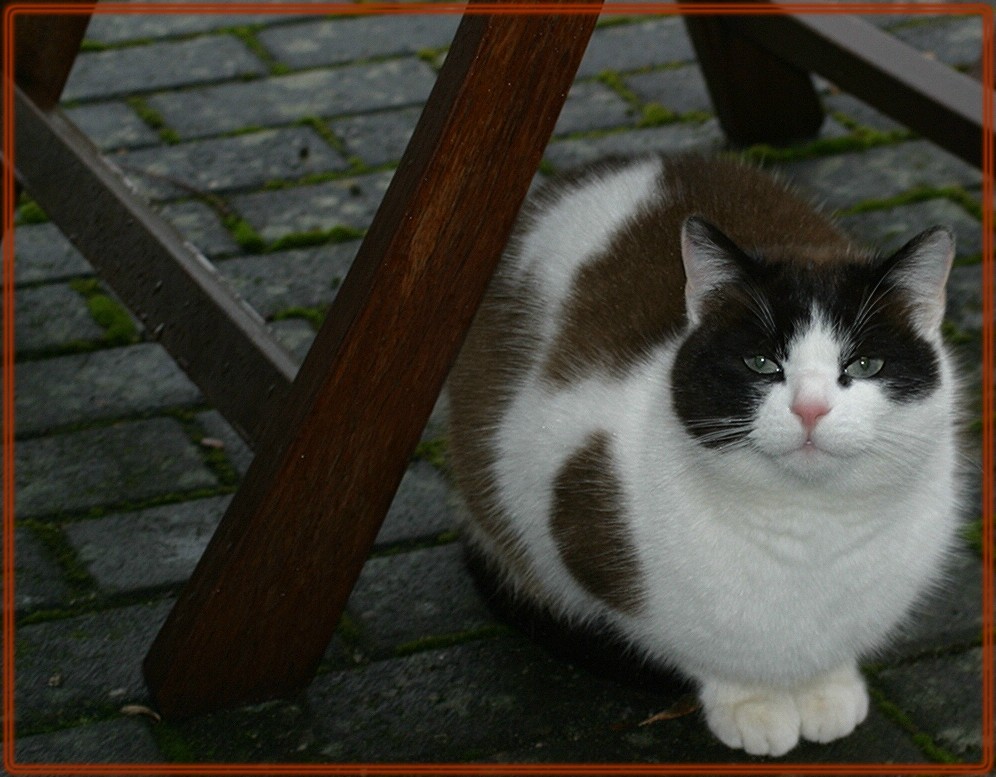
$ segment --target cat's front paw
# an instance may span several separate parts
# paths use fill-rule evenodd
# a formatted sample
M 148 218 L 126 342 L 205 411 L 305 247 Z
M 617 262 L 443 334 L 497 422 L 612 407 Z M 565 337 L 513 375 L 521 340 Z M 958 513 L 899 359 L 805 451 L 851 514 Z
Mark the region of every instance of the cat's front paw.
M 741 749 L 752 755 L 782 756 L 793 748 L 799 741 L 801 722 L 795 700 L 790 693 L 708 681 L 703 686 L 700 694 L 707 723 L 713 734 L 729 747 Z
M 796 704 L 801 718 L 801 734 L 807 740 L 823 743 L 848 735 L 866 718 L 869 706 L 869 699 L 863 678 L 855 667 L 848 667 L 837 671 L 795 693 Z

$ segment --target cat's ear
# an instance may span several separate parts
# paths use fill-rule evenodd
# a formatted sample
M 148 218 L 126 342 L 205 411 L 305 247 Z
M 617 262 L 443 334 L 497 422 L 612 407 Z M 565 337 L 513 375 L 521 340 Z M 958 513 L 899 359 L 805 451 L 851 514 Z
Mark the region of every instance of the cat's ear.
M 946 293 L 945 288 L 955 253 L 955 239 L 951 230 L 944 226 L 936 226 L 922 232 L 910 240 L 887 260 L 888 280 L 902 289 L 912 312 L 914 325 L 925 335 L 934 336 L 939 329 L 945 312 Z
M 685 289 L 686 315 L 693 326 L 699 323 L 705 300 L 713 291 L 741 277 L 740 264 L 744 253 L 723 232 L 706 220 L 698 216 L 690 216 L 683 223 L 681 233 L 681 250 L 686 279 Z

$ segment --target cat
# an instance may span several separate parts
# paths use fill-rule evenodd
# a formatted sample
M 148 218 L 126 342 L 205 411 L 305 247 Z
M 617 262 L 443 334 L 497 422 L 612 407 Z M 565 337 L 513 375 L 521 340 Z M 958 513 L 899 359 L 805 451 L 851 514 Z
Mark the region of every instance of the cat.
M 646 660 L 676 669 L 695 683 L 707 727 L 726 745 L 757 755 L 783 756 L 803 739 L 824 743 L 849 734 L 868 715 L 869 696 L 857 662 L 883 646 L 920 596 L 938 581 L 957 532 L 956 377 L 940 334 L 955 238 L 945 226 L 929 228 L 889 255 L 870 252 L 845 236 L 830 218 L 779 179 L 732 156 L 682 155 L 596 163 L 543 188 L 527 203 L 449 379 L 451 468 L 466 517 L 466 539 L 521 601 L 544 608 L 568 625 L 603 624 Z

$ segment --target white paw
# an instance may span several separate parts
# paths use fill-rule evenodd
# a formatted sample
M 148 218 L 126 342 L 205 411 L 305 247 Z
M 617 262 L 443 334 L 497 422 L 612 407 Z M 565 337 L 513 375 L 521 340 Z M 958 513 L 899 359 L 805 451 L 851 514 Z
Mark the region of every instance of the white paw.
M 702 686 L 701 697 L 708 727 L 726 745 L 733 748 L 741 748 L 751 755 L 782 756 L 798 744 L 801 724 L 795 701 L 790 693 L 708 681 Z
M 801 721 L 801 734 L 805 739 L 816 742 L 825 743 L 850 734 L 867 716 L 869 701 L 864 680 L 855 667 L 849 667 L 833 673 L 795 692 L 795 698 Z

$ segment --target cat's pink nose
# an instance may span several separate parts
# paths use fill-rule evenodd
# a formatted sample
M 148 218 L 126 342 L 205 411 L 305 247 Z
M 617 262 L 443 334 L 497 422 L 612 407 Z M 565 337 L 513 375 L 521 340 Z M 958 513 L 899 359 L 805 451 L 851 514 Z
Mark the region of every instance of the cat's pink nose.
M 791 407 L 792 412 L 799 417 L 808 433 L 812 432 L 820 418 L 826 415 L 830 412 L 830 406 L 824 401 L 811 399 L 805 400 L 800 399 L 795 401 Z

